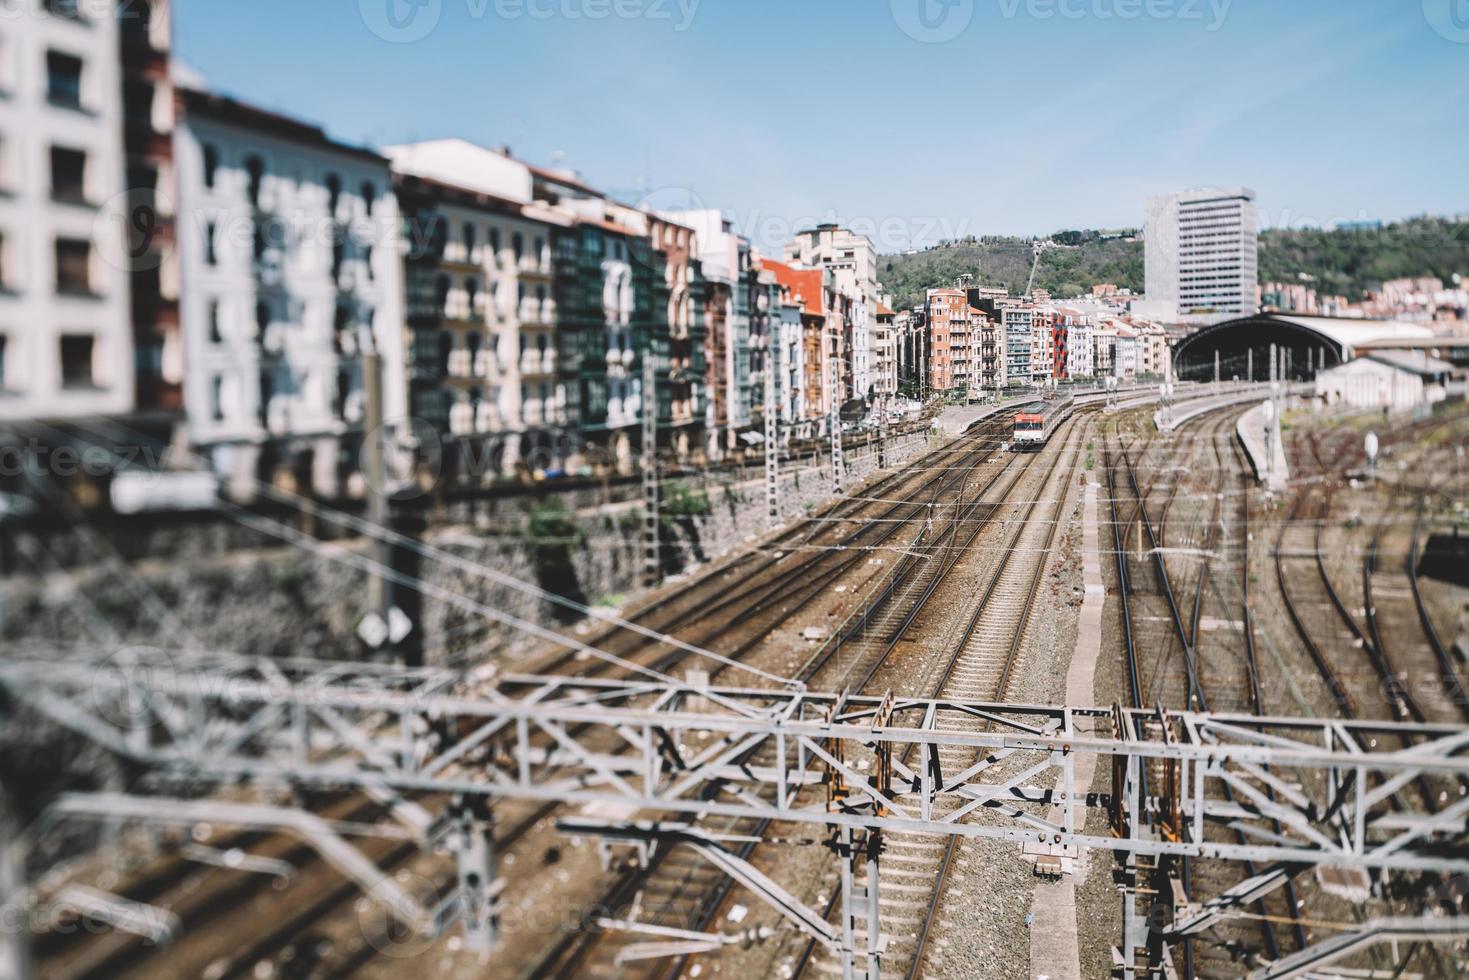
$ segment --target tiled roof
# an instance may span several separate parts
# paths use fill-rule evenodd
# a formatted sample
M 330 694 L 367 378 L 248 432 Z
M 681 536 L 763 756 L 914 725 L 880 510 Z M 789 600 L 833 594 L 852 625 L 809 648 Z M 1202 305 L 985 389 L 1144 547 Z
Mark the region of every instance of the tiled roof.
M 805 314 L 824 315 L 824 278 L 822 269 L 799 269 L 785 263 L 770 259 L 762 259 L 762 267 L 775 275 L 780 286 L 794 297 L 800 297 Z

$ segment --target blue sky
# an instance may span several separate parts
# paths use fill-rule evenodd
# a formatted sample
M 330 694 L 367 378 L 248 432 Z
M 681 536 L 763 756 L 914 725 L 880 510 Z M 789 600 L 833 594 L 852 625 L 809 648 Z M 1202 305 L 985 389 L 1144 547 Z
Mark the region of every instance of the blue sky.
M 694 203 L 728 210 L 741 231 L 769 246 L 792 225 L 830 218 L 875 228 L 880 251 L 954 234 L 1041 234 L 1065 228 L 1137 226 L 1146 195 L 1200 185 L 1247 185 L 1257 190 L 1264 223 L 1295 225 L 1469 211 L 1469 0 L 248 0 L 176 0 L 176 55 L 222 91 L 324 124 L 336 136 L 373 145 L 457 135 L 489 145 L 509 144 L 517 156 L 539 165 L 562 159 L 601 189 L 664 204 Z

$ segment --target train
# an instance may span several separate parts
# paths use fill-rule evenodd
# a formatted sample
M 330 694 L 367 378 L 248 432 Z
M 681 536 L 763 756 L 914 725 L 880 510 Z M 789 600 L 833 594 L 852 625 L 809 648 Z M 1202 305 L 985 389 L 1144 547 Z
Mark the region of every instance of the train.
M 1075 399 L 1069 395 L 1063 398 L 1049 399 L 1041 402 L 1039 411 L 1017 413 L 1014 418 L 1011 450 L 1017 452 L 1039 450 L 1070 413 Z

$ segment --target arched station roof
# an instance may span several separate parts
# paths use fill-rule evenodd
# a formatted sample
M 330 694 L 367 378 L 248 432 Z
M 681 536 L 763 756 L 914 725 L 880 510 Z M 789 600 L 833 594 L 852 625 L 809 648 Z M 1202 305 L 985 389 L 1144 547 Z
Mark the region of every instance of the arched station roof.
M 1359 345 L 1382 340 L 1424 340 L 1434 336 L 1427 327 L 1405 322 L 1267 313 L 1230 320 L 1204 327 L 1180 341 L 1174 352 L 1176 375 L 1182 379 L 1197 379 L 1212 373 L 1216 354 L 1222 363 L 1223 377 L 1238 374 L 1241 360 L 1258 370 L 1257 379 L 1268 375 L 1268 354 L 1271 344 L 1291 353 L 1291 375 L 1300 378 L 1313 376 L 1315 370 L 1352 360 Z

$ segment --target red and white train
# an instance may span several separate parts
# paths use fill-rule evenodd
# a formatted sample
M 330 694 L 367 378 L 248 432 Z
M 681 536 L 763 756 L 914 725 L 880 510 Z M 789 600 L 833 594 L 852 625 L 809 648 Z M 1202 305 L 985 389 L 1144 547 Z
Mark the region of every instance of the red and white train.
M 1070 413 L 1075 400 L 1070 396 L 1042 402 L 1039 411 L 1017 413 L 1014 418 L 1011 450 L 1016 452 L 1040 449 Z

